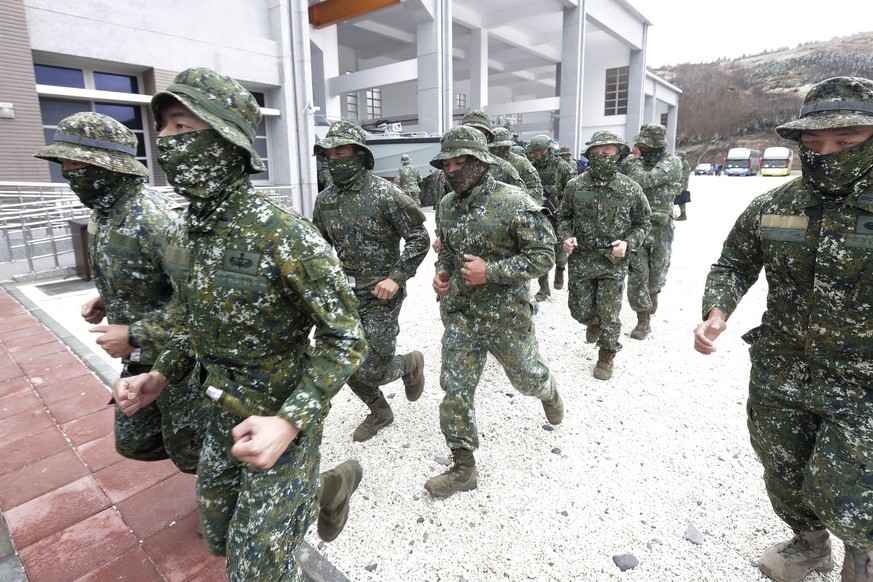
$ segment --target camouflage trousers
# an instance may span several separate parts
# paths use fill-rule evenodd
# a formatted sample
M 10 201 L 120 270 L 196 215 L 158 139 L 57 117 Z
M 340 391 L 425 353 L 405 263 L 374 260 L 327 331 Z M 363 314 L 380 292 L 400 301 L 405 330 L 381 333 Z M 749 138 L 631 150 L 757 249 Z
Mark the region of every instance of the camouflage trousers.
M 303 574 L 294 554 L 318 512 L 317 499 L 319 480 L 320 449 L 323 427 L 321 421 L 298 435 L 272 468 L 264 470 L 236 461 L 229 452 L 234 442 L 230 431 L 241 419 L 214 406 L 198 467 L 197 487 L 199 515 L 207 548 L 213 554 L 227 557 L 226 573 L 231 582 L 262 580 L 303 582 Z
M 756 345 L 752 350 L 752 363 L 747 411 L 751 443 L 763 465 L 766 489 L 775 513 L 793 529 L 806 531 L 825 527 L 838 537 L 862 549 L 873 550 L 873 514 L 870 509 L 873 498 L 873 384 L 850 384 L 836 367 L 824 367 L 804 356 L 802 345 L 796 349 L 762 348 Z
M 674 226 L 671 218 L 665 225 L 653 225 L 643 245 L 630 255 L 627 295 L 629 303 L 634 312 L 647 311 L 652 308 L 650 294 L 659 293 L 666 284 L 666 278 L 670 263 L 672 244 L 674 236 Z
M 594 254 L 575 251 L 569 258 L 568 305 L 571 316 L 580 323 L 587 326 L 596 322 L 600 322 L 600 336 L 596 346 L 608 351 L 619 352 L 623 346 L 619 341 L 621 329 L 620 314 L 623 299 L 624 283 L 627 272 L 626 261 L 618 265 L 609 266 L 602 257 Z
M 559 242 L 554 245 L 555 257 L 555 264 L 556 268 L 561 269 L 566 269 L 568 262 L 568 256 L 567 252 L 563 248 L 563 241 Z
M 421 207 L 420 193 L 420 189 L 415 191 L 404 191 L 404 193 L 408 196 L 415 202 L 417 206 Z
M 479 445 L 474 403 L 475 391 L 485 365 L 488 353 L 492 354 L 503 368 L 512 386 L 521 393 L 542 400 L 550 400 L 556 387 L 548 368 L 540 356 L 533 323 L 526 328 L 516 328 L 477 326 L 475 321 L 460 312 L 443 312 L 444 332 L 442 340 L 442 360 L 440 383 L 445 394 L 440 405 L 440 425 L 449 449 L 462 448 L 475 451 Z
M 116 451 L 122 456 L 139 461 L 151 461 L 171 459 L 181 472 L 196 473 L 207 413 L 207 400 L 195 389 L 191 375 L 184 380 L 166 387 L 156 401 L 129 417 L 125 416 L 116 406 L 114 427 Z M 127 364 L 123 370 L 120 377 L 127 377 L 150 371 L 150 365 Z
M 358 310 L 368 347 L 365 359 L 360 368 L 346 381 L 353 392 L 366 404 L 372 403 L 382 395 L 379 386 L 389 383 L 401 377 L 405 372 L 405 360 L 400 356 L 395 355 L 396 341 L 400 329 L 398 320 L 402 304 L 406 294 L 405 288 L 401 287 L 392 299 L 386 301 L 377 298 L 371 293 L 372 289 L 354 290 L 358 303 Z

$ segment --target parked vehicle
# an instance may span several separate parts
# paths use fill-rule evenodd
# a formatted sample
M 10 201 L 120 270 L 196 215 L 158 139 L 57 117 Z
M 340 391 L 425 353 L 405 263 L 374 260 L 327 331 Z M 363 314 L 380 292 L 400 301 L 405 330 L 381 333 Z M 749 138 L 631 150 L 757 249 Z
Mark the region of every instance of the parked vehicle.
M 759 172 L 761 165 L 761 151 L 749 148 L 731 148 L 728 152 L 725 161 L 725 174 L 729 176 L 744 175 L 754 175 Z
M 708 163 L 700 163 L 695 167 L 694 174 L 697 175 L 712 175 L 714 171 L 712 164 Z
M 791 149 L 787 147 L 775 146 L 765 148 L 762 160 L 761 169 L 762 176 L 786 176 L 790 174 L 793 161 L 793 153 Z

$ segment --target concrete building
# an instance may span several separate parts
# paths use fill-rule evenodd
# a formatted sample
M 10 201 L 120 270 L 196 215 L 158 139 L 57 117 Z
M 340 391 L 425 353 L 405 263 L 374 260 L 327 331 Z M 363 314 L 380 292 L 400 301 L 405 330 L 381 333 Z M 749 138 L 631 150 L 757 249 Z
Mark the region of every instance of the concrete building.
M 270 171 L 253 177 L 265 184 L 291 186 L 293 205 L 308 214 L 316 189 L 316 160 L 310 155 L 317 135 L 331 119 L 353 118 L 369 129 L 399 123 L 403 130 L 439 135 L 470 109 L 482 109 L 524 139 L 546 132 L 577 155 L 595 129 L 612 129 L 630 140 L 643 122 L 664 122 L 674 141 L 679 90 L 645 70 L 648 20 L 626 0 L 228 0 L 218 3 L 208 0 L 153 0 L 145 4 L 131 0 L 88 0 L 60 3 L 55 0 L 0 0 L 0 51 L 5 57 L 0 64 L 0 181 L 61 181 L 58 170 L 30 154 L 51 139 L 58 120 L 77 111 L 93 110 L 114 116 L 136 131 L 141 140 L 139 158 L 149 167 L 154 184 L 166 184 L 155 158 L 153 120 L 147 106 L 150 95 L 168 85 L 178 72 L 192 66 L 209 66 L 235 78 L 258 96 L 265 115 L 256 144 Z

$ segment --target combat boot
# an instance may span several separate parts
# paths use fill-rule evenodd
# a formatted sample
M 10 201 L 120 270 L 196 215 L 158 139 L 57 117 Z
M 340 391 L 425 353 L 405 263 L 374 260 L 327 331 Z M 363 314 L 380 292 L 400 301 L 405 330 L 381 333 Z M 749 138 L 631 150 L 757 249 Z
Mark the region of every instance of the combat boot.
M 639 311 L 637 314 L 638 322 L 636 326 L 631 332 L 630 337 L 634 339 L 641 340 L 645 339 L 650 331 L 650 316 L 648 311 Z
M 384 395 L 380 395 L 378 399 L 372 403 L 367 405 L 371 412 L 355 430 L 353 433 L 353 440 L 357 442 L 367 441 L 377 434 L 379 430 L 393 423 L 394 418 L 393 413 Z
M 342 463 L 333 469 L 320 475 L 321 483 L 317 496 L 320 509 L 317 522 L 317 530 L 320 538 L 325 541 L 333 541 L 339 535 L 348 519 L 350 497 L 357 488 L 362 478 L 362 469 L 359 463 L 353 459 Z
M 685 221 L 687 220 L 687 216 L 686 212 L 681 212 L 680 215 L 674 220 L 681 221 Z
M 459 491 L 469 491 L 477 488 L 477 472 L 473 452 L 462 448 L 452 449 L 453 461 L 453 466 L 443 473 L 428 479 L 424 488 L 434 497 L 447 497 Z
M 554 284 L 554 289 L 559 290 L 564 287 L 565 278 L 564 276 L 565 268 L 561 267 L 556 267 L 555 273 Z
M 586 331 L 586 343 L 596 343 L 600 336 L 600 324 L 599 320 L 597 320 L 587 326 Z
M 816 530 L 814 531 L 796 531 L 793 539 L 772 545 L 765 550 L 758 562 L 758 566 L 762 573 L 779 582 L 799 582 L 812 572 L 826 572 L 834 567 L 828 530 Z
M 551 295 L 549 284 L 548 273 L 538 279 L 539 286 L 539 290 L 535 295 L 535 299 L 537 302 L 541 302 Z
M 607 380 L 612 377 L 613 369 L 613 362 L 616 352 L 608 351 L 602 348 L 599 351 L 598 360 L 594 369 L 593 374 L 594 377 L 601 380 Z
M 417 401 L 421 396 L 425 382 L 424 375 L 424 367 L 423 354 L 417 350 L 400 356 L 405 360 L 405 373 L 402 377 L 407 399 L 411 402 Z
M 845 542 L 845 556 L 841 574 L 841 582 L 869 582 L 873 581 L 873 552 L 859 549 Z
M 555 386 L 554 393 L 551 399 L 541 401 L 548 422 L 553 425 L 557 425 L 562 422 L 564 415 L 564 404 Z
M 659 293 L 658 292 L 654 293 L 650 293 L 650 297 L 652 305 L 651 309 L 649 311 L 649 315 L 652 315 L 656 313 L 658 306 L 658 301 Z

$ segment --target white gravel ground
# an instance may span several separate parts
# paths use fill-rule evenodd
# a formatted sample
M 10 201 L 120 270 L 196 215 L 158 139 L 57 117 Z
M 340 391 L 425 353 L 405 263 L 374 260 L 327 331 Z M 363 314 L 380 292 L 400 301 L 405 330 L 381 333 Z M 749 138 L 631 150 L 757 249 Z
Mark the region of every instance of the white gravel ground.
M 672 265 L 649 338 L 639 342 L 628 337 L 637 319 L 626 304 L 622 313 L 624 349 L 617 356 L 613 379 L 602 382 L 591 377 L 597 349 L 584 341 L 584 328 L 569 316 L 566 289 L 554 293 L 535 318 L 541 352 L 557 379 L 567 412 L 563 424 L 549 431 L 539 401 L 516 393 L 495 361 L 490 359 L 476 392 L 481 447 L 476 453 L 479 489 L 435 500 L 422 487 L 428 478 L 446 469 L 437 459 L 450 457 L 438 423 L 441 322 L 431 287 L 434 253 L 429 254 L 412 283 L 401 317 L 398 353 L 416 349 L 425 353 L 426 385 L 423 397 L 417 403 L 406 402 L 400 381 L 384 387 L 396 415 L 395 423 L 367 443 L 353 443 L 351 433 L 367 410 L 347 387 L 335 398 L 323 441 L 323 469 L 350 457 L 361 461 L 365 476 L 352 502 L 351 517 L 342 535 L 332 543 L 320 542 L 313 527 L 307 539 L 353 581 L 585 581 L 618 580 L 661 581 L 764 581 L 754 564 L 768 544 L 790 537 L 788 528 L 772 513 L 761 478 L 762 469 L 748 442 L 745 408 L 749 366 L 747 349 L 739 336 L 759 323 L 765 300 L 763 277 L 746 297 L 717 344 L 720 351 L 706 358 L 693 350 L 691 332 L 700 318 L 701 295 L 706 275 L 736 217 L 754 196 L 782 183 L 784 178 L 692 176 L 688 222 L 677 222 Z M 828 575 L 812 574 L 808 581 L 837 581 L 843 544 L 834 543 L 837 568 Z M 633 553 L 640 565 L 623 572 L 613 563 L 613 556 Z M 705 538 L 699 545 L 684 538 L 691 523 Z M 431 232 L 434 213 L 427 209 Z

